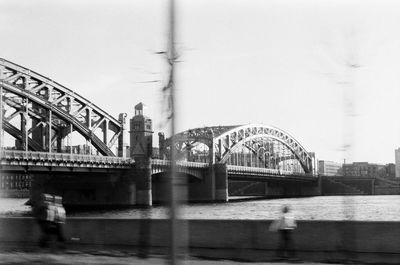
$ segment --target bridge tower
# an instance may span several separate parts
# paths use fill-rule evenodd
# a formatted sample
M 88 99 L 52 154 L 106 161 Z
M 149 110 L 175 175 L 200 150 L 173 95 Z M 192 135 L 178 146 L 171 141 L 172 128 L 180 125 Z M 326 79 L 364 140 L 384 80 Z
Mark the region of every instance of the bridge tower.
M 152 155 L 152 137 L 153 133 L 152 126 L 152 120 L 148 117 L 144 115 L 144 111 L 145 105 L 142 103 L 140 103 L 135 106 L 135 115 L 130 121 L 130 157 L 133 158 L 150 158 Z
M 152 205 L 152 187 L 151 168 L 150 159 L 152 155 L 152 147 L 153 149 L 152 140 L 153 133 L 152 126 L 152 120 L 144 114 L 145 104 L 140 103 L 135 106 L 135 116 L 130 121 L 130 157 L 135 160 L 136 192 L 136 204 L 141 205 Z

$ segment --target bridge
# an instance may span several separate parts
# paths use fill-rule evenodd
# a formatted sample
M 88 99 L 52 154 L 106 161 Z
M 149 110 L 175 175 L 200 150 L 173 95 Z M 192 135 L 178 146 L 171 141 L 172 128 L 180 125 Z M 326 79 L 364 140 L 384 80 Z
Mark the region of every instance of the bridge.
M 293 136 L 278 128 L 261 124 L 253 124 L 229 126 L 213 126 L 186 130 L 168 138 L 159 132 L 159 149 L 153 147 L 152 119 L 144 115 L 142 103 L 135 106 L 135 116 L 130 119 L 129 146 L 127 142 L 127 114 L 121 112 L 117 119 L 72 90 L 36 72 L 6 60 L 0 58 L 1 136 L 0 164 L 3 175 L 24 174 L 31 176 L 32 182 L 30 186 L 32 199 L 43 191 L 60 194 L 68 205 L 132 205 L 139 204 L 150 205 L 155 201 L 164 201 L 165 184 L 169 174 L 171 165 L 171 149 L 175 148 L 178 179 L 186 184 L 189 200 L 198 201 L 228 201 L 230 193 L 239 187 L 242 191 L 252 183 L 258 183 L 262 188 L 259 192 L 267 196 L 296 196 L 317 195 L 320 191 L 320 184 L 315 172 L 315 157 L 302 146 Z

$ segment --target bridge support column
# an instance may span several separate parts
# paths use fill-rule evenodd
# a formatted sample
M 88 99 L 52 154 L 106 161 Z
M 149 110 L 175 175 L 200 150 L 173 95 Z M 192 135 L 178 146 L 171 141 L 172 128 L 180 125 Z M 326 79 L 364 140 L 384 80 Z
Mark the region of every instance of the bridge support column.
M 121 127 L 121 132 L 118 138 L 118 156 L 121 157 L 126 157 L 126 135 L 125 137 L 126 131 L 126 120 L 127 114 L 125 113 L 120 113 L 119 116 L 119 120 Z M 131 146 L 132 148 L 132 145 Z
M 20 142 L 18 141 L 20 144 L 19 148 L 23 150 L 28 151 L 28 131 L 27 124 L 28 116 L 26 112 L 22 113 L 21 114 L 21 128 L 22 138 Z
M 214 175 L 215 183 L 215 200 L 218 201 L 222 201 L 227 202 L 228 200 L 228 174 L 226 164 L 218 164 L 218 163 L 213 165 L 214 169 L 213 172 L 215 176 Z
M 136 187 L 136 205 L 151 206 L 152 204 L 152 188 L 151 167 L 150 160 L 146 158 L 141 159 L 139 157 L 135 162 Z
M 125 175 L 127 178 L 127 182 L 124 184 L 128 186 L 126 188 L 128 193 L 127 202 L 128 205 L 136 205 L 137 203 L 137 193 L 136 189 L 137 183 L 135 182 L 136 168 L 132 167 L 127 171 L 127 175 Z

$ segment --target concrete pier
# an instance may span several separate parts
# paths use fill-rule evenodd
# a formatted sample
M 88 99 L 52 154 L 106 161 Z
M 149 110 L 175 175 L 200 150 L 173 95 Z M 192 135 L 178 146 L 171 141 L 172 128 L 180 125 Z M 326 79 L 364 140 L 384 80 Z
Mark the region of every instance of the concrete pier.
M 218 163 L 213 165 L 214 169 L 213 173 L 215 174 L 215 200 L 218 201 L 227 202 L 228 200 L 228 174 L 226 164 L 218 164 Z
M 151 206 L 152 204 L 152 184 L 151 167 L 150 160 L 145 158 L 141 159 L 136 159 L 135 167 L 135 171 L 136 189 L 137 194 L 136 195 L 136 204 L 138 205 L 147 206 Z

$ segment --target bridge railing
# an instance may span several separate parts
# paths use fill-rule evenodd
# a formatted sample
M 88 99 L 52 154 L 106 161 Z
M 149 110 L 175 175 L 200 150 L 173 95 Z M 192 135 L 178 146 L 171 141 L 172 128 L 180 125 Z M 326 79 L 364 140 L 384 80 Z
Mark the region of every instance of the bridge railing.
M 91 155 L 59 153 L 35 152 L 29 152 L 18 150 L 1 150 L 0 155 L 0 159 L 13 160 L 46 161 L 56 161 L 77 162 L 94 163 L 103 164 L 101 163 L 108 164 L 130 164 L 134 162 L 129 158 L 114 157 Z
M 209 167 L 209 164 L 207 163 L 196 162 L 180 161 L 176 161 L 176 165 L 179 166 L 183 166 L 195 168 L 205 168 Z M 155 159 L 151 159 L 151 163 L 154 165 L 159 166 L 171 166 L 171 161 L 169 160 L 163 160 Z
M 276 169 L 263 168 L 255 167 L 238 166 L 234 165 L 227 165 L 227 169 L 232 172 L 239 173 L 250 173 L 265 174 L 274 175 L 281 176 L 279 175 L 286 176 L 292 175 L 299 176 L 307 176 L 312 177 L 312 175 L 308 174 L 295 172 L 286 170 Z
M 263 173 L 276 175 L 280 175 L 279 170 L 277 169 L 262 168 L 254 167 L 239 166 L 233 165 L 227 165 L 227 166 L 228 171 L 237 172 L 241 172 L 245 173 L 246 172 Z

